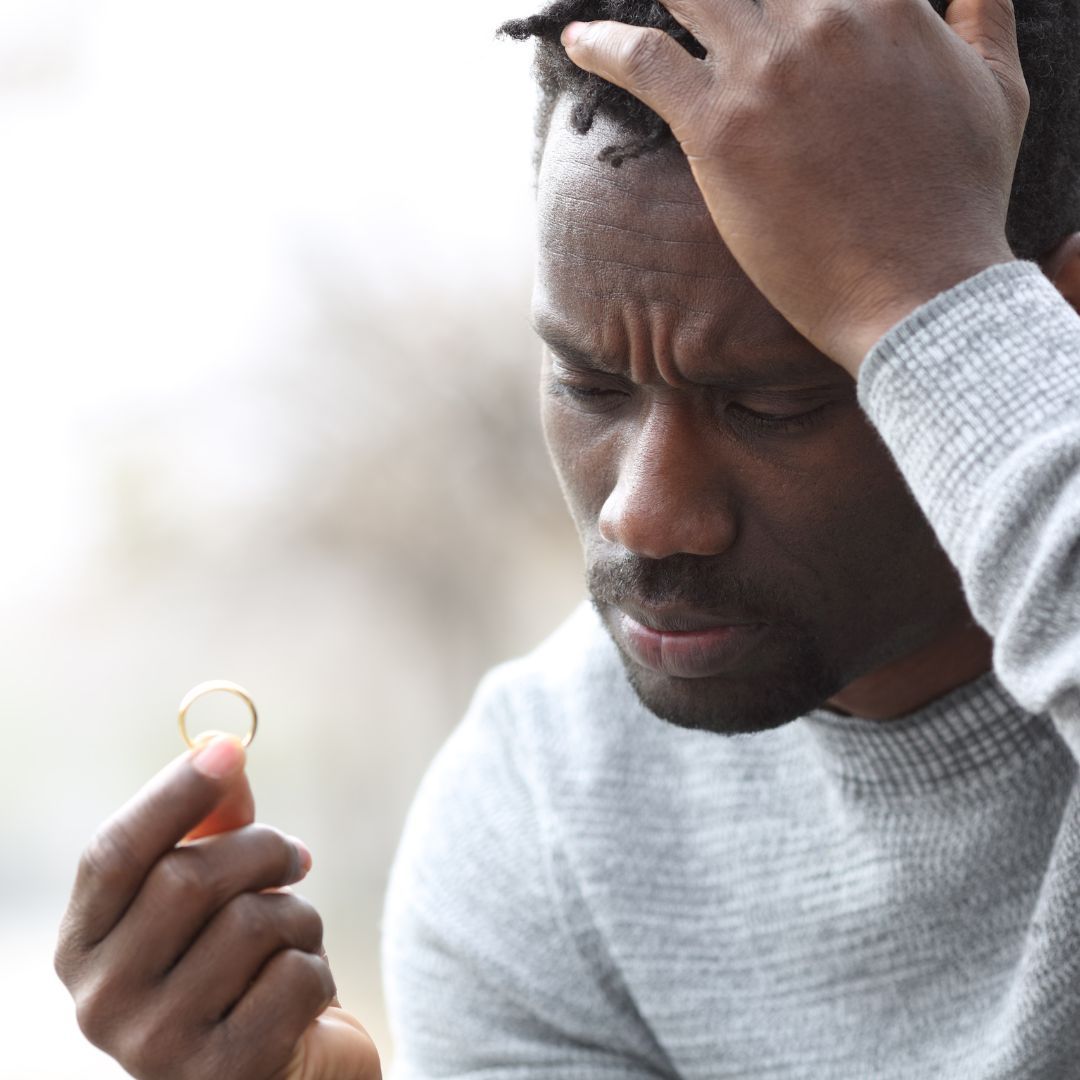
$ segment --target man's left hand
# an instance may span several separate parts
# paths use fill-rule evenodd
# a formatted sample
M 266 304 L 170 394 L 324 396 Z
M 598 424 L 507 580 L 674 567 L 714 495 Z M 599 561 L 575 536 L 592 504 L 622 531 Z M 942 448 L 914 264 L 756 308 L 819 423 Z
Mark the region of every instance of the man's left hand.
M 921 304 L 977 272 L 1013 257 L 1004 234 L 1013 174 L 1029 104 L 1019 60 L 1012 0 L 953 0 L 944 21 L 922 0 L 663 0 L 667 8 L 707 48 L 707 59 L 696 60 L 663 31 L 607 22 L 570 24 L 563 41 L 573 62 L 633 93 L 667 120 L 687 156 L 718 230 L 747 275 L 795 328 L 854 375 L 874 342 Z

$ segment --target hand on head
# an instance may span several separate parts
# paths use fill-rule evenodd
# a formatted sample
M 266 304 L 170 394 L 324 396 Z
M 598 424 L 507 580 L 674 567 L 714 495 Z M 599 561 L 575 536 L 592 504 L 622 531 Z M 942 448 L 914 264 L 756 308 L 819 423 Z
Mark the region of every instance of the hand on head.
M 688 158 L 715 224 L 744 271 L 795 328 L 853 374 L 876 339 L 922 303 L 984 268 L 1013 258 L 1004 234 L 1011 187 L 1029 102 L 1019 60 L 1011 0 L 953 0 L 944 23 L 924 0 L 779 0 L 763 5 L 747 0 L 666 0 L 665 5 L 708 51 L 706 59 L 695 59 L 663 31 L 608 22 L 568 25 L 563 39 L 571 61 L 634 94 L 667 121 Z

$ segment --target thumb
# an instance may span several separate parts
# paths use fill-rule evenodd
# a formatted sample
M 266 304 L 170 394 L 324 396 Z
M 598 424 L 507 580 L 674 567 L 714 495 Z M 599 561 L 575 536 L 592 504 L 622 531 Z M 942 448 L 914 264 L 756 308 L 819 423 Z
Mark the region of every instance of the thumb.
M 292 1058 L 284 1072 L 285 1080 L 381 1080 L 381 1069 L 378 1052 L 369 1034 L 356 1017 L 337 1006 L 330 1006 L 309 1025 L 294 1050 Z
M 564 29 L 561 40 L 569 58 L 575 65 L 620 87 L 635 96 L 673 126 L 707 85 L 708 76 L 705 67 L 667 33 L 659 29 L 634 26 L 608 21 L 572 22 Z
M 211 741 L 200 744 L 191 752 L 191 761 L 195 768 L 201 771 L 201 763 L 211 757 L 211 751 L 222 754 L 227 748 L 221 744 L 236 744 L 228 746 L 229 753 L 234 756 L 239 755 L 241 767 L 234 767 L 223 780 L 224 788 L 219 800 L 206 817 L 185 836 L 185 841 L 190 841 L 243 827 L 254 822 L 255 808 L 253 796 L 244 766 L 246 757 L 240 741 L 231 736 L 216 735 Z
M 947 7 L 945 15 L 946 22 L 957 35 L 974 49 L 997 70 L 1000 66 L 1004 66 L 1021 78 L 1014 6 L 1012 0 L 953 0 Z
M 1020 60 L 1013 0 L 951 0 L 944 16 L 949 27 L 984 60 L 999 84 L 1011 109 L 1020 133 L 1026 123 L 1030 100 Z

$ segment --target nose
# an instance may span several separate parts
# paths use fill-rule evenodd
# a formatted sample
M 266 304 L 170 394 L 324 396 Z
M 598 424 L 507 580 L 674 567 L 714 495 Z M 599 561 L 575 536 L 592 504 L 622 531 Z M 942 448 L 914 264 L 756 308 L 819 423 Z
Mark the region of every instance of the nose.
M 604 540 L 645 558 L 660 559 L 677 554 L 712 556 L 726 552 L 734 543 L 738 532 L 731 491 L 723 477 L 724 463 L 717 459 L 716 434 L 711 438 L 697 430 L 693 418 L 680 409 L 654 408 L 641 427 L 628 440 L 620 459 L 617 483 L 602 505 L 598 529 Z

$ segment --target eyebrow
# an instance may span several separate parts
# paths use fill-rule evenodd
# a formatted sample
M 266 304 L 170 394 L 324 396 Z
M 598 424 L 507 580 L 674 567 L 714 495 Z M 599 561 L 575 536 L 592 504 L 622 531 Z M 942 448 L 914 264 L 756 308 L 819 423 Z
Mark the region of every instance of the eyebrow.
M 693 382 L 724 390 L 746 390 L 791 385 L 805 386 L 837 381 L 842 369 L 837 368 L 835 372 L 823 370 L 805 357 L 784 356 L 778 359 L 771 359 L 766 370 L 756 364 L 752 366 L 725 359 L 725 371 Z M 534 320 L 532 328 L 558 360 L 585 373 L 599 373 L 622 378 L 629 378 L 625 365 L 607 359 L 581 346 L 570 336 L 557 329 Z

